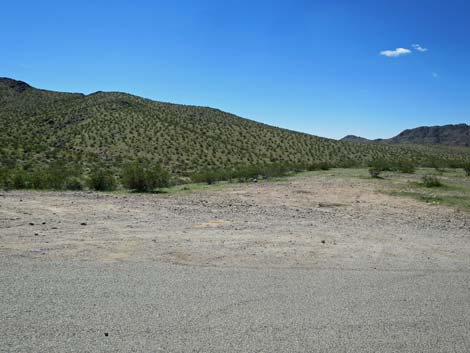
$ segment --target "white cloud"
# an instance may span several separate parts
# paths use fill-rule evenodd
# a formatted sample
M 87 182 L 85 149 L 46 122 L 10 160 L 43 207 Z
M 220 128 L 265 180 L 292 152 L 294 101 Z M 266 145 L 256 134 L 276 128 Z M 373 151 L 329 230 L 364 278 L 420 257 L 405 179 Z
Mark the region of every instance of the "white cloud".
M 389 50 L 381 51 L 380 54 L 381 55 L 388 57 L 398 57 L 402 55 L 410 54 L 411 52 L 411 50 L 403 48 L 398 48 L 394 50 Z
M 428 49 L 421 46 L 422 45 L 417 44 L 413 44 L 412 46 L 415 50 L 420 52 L 424 52 L 428 51 Z

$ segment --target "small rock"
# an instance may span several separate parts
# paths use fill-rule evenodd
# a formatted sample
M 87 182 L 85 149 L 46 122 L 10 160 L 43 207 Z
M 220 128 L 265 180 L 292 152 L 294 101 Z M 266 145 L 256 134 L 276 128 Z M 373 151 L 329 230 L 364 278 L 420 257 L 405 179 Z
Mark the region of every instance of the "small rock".
M 85 226 L 88 224 L 85 222 L 83 222 L 79 225 Z
M 107 338 L 109 335 L 106 331 L 104 334 Z
M 38 233 L 34 233 L 35 237 L 36 236 L 40 235 Z
M 30 226 L 34 226 L 34 223 L 32 222 L 29 223 Z
M 324 244 L 327 242 L 325 240 L 321 240 L 321 243 Z

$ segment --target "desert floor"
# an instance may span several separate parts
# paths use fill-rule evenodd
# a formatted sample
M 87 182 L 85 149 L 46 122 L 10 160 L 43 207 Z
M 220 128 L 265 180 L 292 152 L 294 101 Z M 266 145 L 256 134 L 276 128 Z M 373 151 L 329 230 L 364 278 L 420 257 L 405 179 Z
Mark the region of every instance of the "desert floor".
M 0 196 L 0 352 L 140 352 L 144 351 L 201 352 L 470 352 L 470 211 L 391 195 L 393 188 L 405 177 L 395 176 L 378 180 L 325 171 L 269 182 L 219 185 L 198 190 L 153 194 L 70 192 L 2 192 Z

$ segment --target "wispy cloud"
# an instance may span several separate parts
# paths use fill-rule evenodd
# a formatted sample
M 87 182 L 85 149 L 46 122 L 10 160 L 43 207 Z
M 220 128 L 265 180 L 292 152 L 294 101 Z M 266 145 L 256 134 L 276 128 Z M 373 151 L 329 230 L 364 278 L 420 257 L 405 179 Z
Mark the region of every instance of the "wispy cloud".
M 428 49 L 423 47 L 419 44 L 412 44 L 413 49 L 420 52 L 424 52 L 428 51 Z
M 439 75 L 435 72 L 432 73 L 433 78 L 437 79 L 438 77 L 439 79 Z
M 411 54 L 413 50 L 417 52 L 427 52 L 428 48 L 423 47 L 419 44 L 412 44 L 411 47 L 413 49 L 403 48 L 397 48 L 394 50 L 385 50 L 380 52 L 380 56 L 381 55 L 392 58 L 401 56 L 409 54 Z
M 380 54 L 381 55 L 388 57 L 398 57 L 404 55 L 410 54 L 411 52 L 411 50 L 404 48 L 398 48 L 394 50 L 389 50 L 381 51 Z

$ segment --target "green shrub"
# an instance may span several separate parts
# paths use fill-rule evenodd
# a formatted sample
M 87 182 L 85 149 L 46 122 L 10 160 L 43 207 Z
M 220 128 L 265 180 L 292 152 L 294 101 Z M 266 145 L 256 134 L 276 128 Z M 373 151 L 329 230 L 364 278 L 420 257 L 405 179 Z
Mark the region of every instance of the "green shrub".
M 124 167 L 121 176 L 123 185 L 129 189 L 141 192 L 149 192 L 156 188 L 168 187 L 170 178 L 169 172 L 164 169 L 159 165 L 150 165 L 144 167 L 143 163 L 135 162 Z
M 436 158 L 431 158 L 428 164 L 431 168 L 434 168 L 437 172 L 442 173 L 447 165 L 446 161 Z
M 465 165 L 466 164 L 462 161 L 461 160 L 449 159 L 447 162 L 447 166 L 450 168 L 454 169 L 463 168 Z
M 224 180 L 231 180 L 232 178 L 232 173 L 231 171 L 221 170 L 208 170 L 206 171 L 202 171 L 195 173 L 191 175 L 191 179 L 193 182 L 200 183 L 206 183 L 209 185 L 213 184 L 216 182 Z
M 65 185 L 65 189 L 70 190 L 76 191 L 83 190 L 83 185 L 81 181 L 78 177 L 71 177 L 67 179 Z
M 327 162 L 317 162 L 313 163 L 307 164 L 306 169 L 308 171 L 323 170 L 327 170 L 331 169 L 331 165 Z
M 415 172 L 415 167 L 414 163 L 410 160 L 401 160 L 397 162 L 397 166 L 396 167 L 399 172 L 403 173 L 414 174 Z
M 10 189 L 11 187 L 11 182 L 9 173 L 7 169 L 3 168 L 1 168 L 0 171 L 0 188 L 5 189 Z
M 334 164 L 335 167 L 342 168 L 351 168 L 363 166 L 363 164 L 359 163 L 359 162 L 352 159 L 343 159 Z
M 101 168 L 92 172 L 87 182 L 89 188 L 93 190 L 100 191 L 113 191 L 116 187 L 116 180 L 114 176 L 110 171 Z
M 12 177 L 11 182 L 13 189 L 25 189 L 29 187 L 29 180 L 28 175 L 25 170 L 21 169 L 16 169 L 13 173 Z
M 467 176 L 470 176 L 470 163 L 467 163 L 463 165 L 463 168 Z
M 431 175 L 424 175 L 426 176 L 422 177 L 422 185 L 429 188 L 435 187 L 439 187 L 443 186 L 442 182 L 436 177 Z
M 380 159 L 376 159 L 376 160 L 371 161 L 368 166 L 368 171 L 371 177 L 374 178 L 378 178 L 383 171 L 391 169 L 390 168 L 389 163 L 384 160 Z

